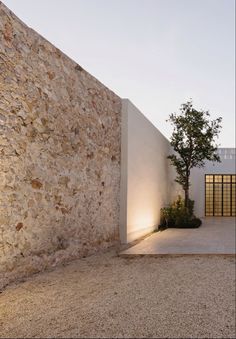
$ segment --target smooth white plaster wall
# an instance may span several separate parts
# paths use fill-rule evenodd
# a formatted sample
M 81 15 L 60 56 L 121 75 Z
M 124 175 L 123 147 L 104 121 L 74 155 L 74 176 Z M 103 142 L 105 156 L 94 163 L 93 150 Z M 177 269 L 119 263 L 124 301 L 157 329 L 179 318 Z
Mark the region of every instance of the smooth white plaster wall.
M 122 108 L 122 130 L 121 153 L 121 174 L 120 237 L 122 243 L 130 242 L 154 230 L 158 225 L 160 221 L 160 208 L 166 205 L 182 192 L 178 184 L 174 183 L 175 173 L 166 156 L 171 153 L 171 147 L 169 142 L 133 104 L 127 99 L 123 99 Z
M 205 217 L 205 174 L 236 174 L 235 152 L 235 148 L 219 148 L 218 151 L 221 159 L 221 163 L 215 163 L 207 161 L 204 168 L 194 168 L 191 173 L 190 184 L 191 182 L 190 193 L 190 198 L 195 201 L 195 215 L 199 217 Z

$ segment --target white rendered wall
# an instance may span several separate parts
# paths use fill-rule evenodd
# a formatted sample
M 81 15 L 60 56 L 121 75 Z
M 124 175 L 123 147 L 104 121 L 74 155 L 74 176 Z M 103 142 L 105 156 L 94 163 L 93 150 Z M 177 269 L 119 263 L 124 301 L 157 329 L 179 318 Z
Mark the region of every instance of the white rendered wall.
M 195 212 L 196 216 L 201 217 L 205 217 L 205 174 L 235 174 L 236 171 L 235 166 L 235 148 L 219 148 L 218 152 L 221 158 L 221 163 L 214 163 L 207 161 L 204 168 L 194 168 L 191 173 L 191 177 L 190 180 L 191 184 L 190 191 L 190 198 L 195 201 Z
M 175 173 L 167 158 L 171 151 L 170 143 L 132 103 L 128 99 L 124 99 L 122 106 L 122 134 L 121 157 L 121 198 L 120 237 L 122 243 L 130 242 L 154 230 L 158 225 L 160 221 L 160 208 L 165 206 L 181 192 L 180 188 L 174 181 Z

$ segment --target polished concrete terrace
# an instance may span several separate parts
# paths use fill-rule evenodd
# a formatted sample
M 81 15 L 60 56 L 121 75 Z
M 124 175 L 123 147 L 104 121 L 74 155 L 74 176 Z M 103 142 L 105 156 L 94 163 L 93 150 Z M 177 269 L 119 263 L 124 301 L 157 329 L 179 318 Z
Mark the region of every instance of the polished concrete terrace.
M 232 217 L 209 217 L 203 219 L 203 223 L 198 229 L 176 229 L 172 228 L 159 232 L 154 233 L 137 244 L 120 253 L 121 256 L 144 255 L 180 255 L 209 254 L 211 255 L 216 254 L 235 255 L 235 225 L 236 219 Z

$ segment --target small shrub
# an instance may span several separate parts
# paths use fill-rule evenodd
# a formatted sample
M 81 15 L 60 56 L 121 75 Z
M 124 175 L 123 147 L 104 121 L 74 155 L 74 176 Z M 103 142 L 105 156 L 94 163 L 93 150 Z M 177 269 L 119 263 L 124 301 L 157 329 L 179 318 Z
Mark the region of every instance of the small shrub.
M 171 206 L 169 207 L 165 207 L 161 209 L 161 226 L 166 227 L 168 227 L 171 222 L 173 217 L 172 214 L 172 208 Z
M 189 208 L 187 209 L 184 205 L 184 201 L 181 196 L 178 196 L 177 200 L 173 202 L 170 206 L 162 208 L 161 211 L 161 224 L 158 229 L 168 228 L 166 227 L 173 228 L 196 228 L 200 226 L 201 224 L 201 220 L 195 217 L 194 214 L 194 202 L 193 200 L 189 200 Z
M 191 220 L 191 224 L 193 228 L 197 228 L 201 226 L 202 222 L 201 219 L 200 219 L 196 217 Z

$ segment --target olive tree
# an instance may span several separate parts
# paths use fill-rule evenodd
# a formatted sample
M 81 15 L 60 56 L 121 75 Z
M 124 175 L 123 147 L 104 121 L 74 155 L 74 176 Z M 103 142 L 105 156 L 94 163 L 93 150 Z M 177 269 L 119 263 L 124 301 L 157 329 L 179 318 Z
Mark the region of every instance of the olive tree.
M 192 101 L 189 101 L 181 105 L 180 112 L 179 114 L 175 113 L 170 114 L 168 121 L 170 122 L 173 127 L 173 131 L 171 137 L 171 145 L 175 152 L 168 156 L 173 166 L 175 167 L 177 174 L 175 181 L 181 185 L 185 193 L 185 206 L 188 210 L 189 202 L 190 174 L 192 168 L 196 167 L 200 168 L 204 166 L 206 160 L 216 162 L 220 162 L 220 158 L 216 151 L 218 147 L 215 140 L 218 136 L 220 131 L 222 118 L 220 117 L 214 120 L 210 119 L 209 111 L 197 110 L 193 107 Z

